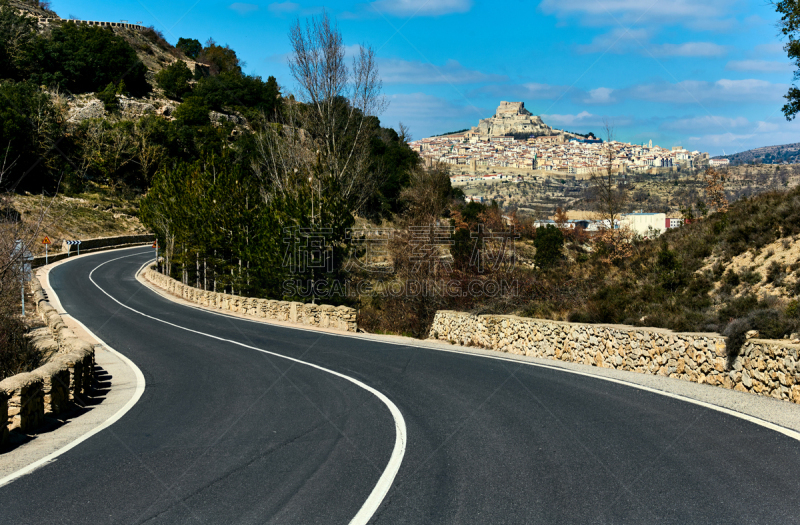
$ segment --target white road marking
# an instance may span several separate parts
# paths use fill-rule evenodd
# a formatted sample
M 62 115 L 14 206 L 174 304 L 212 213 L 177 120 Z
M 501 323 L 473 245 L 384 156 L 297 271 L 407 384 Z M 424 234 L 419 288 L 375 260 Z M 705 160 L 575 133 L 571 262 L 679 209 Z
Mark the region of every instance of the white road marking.
M 407 435 L 405 422 L 399 409 L 382 393 L 356 379 L 318 365 L 258 348 L 247 344 L 187 328 L 144 313 L 124 304 L 108 293 L 95 282 L 92 276 L 97 269 L 106 264 L 124 258 L 142 254 L 142 252 L 135 254 L 121 257 L 101 263 L 90 272 L 89 279 L 98 289 L 119 305 L 142 316 L 179 329 L 260 352 L 314 368 L 342 378 L 366 390 L 374 395 L 387 406 L 394 420 L 396 437 L 394 447 L 388 463 L 376 485 L 354 518 L 350 521 L 350 525 L 357 525 L 366 524 L 377 510 L 390 488 L 400 468 L 405 452 L 407 440 Z
M 114 349 L 102 340 L 82 323 L 73 317 L 73 320 L 104 346 L 132 369 L 136 378 L 136 386 L 133 395 L 125 405 L 103 423 L 63 447 L 15 472 L 0 479 L 0 487 L 5 485 L 53 461 L 58 457 L 116 422 L 132 408 L 141 397 L 145 389 L 145 379 L 140 369 L 128 358 Z M 61 315 L 61 304 L 50 284 L 48 271 L 47 276 L 47 288 L 54 295 L 53 299 L 58 305 L 57 309 Z

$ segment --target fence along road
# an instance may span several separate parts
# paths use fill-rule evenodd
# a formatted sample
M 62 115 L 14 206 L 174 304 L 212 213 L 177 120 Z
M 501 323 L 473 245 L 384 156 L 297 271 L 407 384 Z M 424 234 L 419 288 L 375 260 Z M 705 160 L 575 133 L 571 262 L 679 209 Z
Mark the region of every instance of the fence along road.
M 110 261 L 135 251 L 101 253 L 72 261 L 54 269 L 49 278 L 65 309 L 110 345 L 133 360 L 145 375 L 147 388 L 139 402 L 121 420 L 62 455 L 55 462 L 0 488 L 0 523 L 134 523 L 219 522 L 240 523 L 350 523 L 378 483 L 396 445 L 395 421 L 378 397 L 341 377 L 234 344 L 178 329 L 125 309 L 90 283 L 88 274 L 99 265 L 92 279 L 118 301 L 138 311 L 170 323 L 318 365 L 356 379 L 382 393 L 400 409 L 409 437 L 400 471 L 371 521 L 375 523 L 672 522 L 790 522 L 798 519 L 794 502 L 800 494 L 795 475 L 800 465 L 800 443 L 784 435 L 727 414 L 627 386 L 530 365 L 248 322 L 178 305 L 142 286 L 133 275 L 153 253 L 147 248 L 139 255 Z

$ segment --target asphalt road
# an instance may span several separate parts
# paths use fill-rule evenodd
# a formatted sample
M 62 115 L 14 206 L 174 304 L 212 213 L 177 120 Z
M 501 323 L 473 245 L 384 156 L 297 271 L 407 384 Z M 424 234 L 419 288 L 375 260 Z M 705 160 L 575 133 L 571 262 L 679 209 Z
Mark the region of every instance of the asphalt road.
M 392 414 L 376 396 L 344 379 L 314 368 L 161 323 L 124 309 L 90 283 L 88 274 L 101 263 L 124 255 L 139 254 L 102 265 L 92 276 L 99 286 L 128 306 L 171 323 L 312 363 L 354 378 L 384 394 L 401 410 L 409 439 L 400 471 L 373 519 L 373 523 L 749 523 L 800 523 L 800 443 L 758 425 L 702 407 L 619 384 L 530 365 L 254 323 L 177 305 L 136 282 L 134 272 L 153 255 L 151 249 L 100 253 L 55 267 L 49 278 L 65 310 L 141 368 L 148 386 L 138 403 L 121 420 L 36 471 L 0 488 L 0 523 L 251 523 L 324 524 L 349 523 L 369 496 L 389 460 L 396 439 Z

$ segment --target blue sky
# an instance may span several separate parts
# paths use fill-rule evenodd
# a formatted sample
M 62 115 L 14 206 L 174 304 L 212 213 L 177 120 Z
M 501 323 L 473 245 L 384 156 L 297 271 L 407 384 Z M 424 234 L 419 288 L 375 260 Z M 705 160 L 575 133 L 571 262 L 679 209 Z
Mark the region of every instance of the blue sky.
M 389 107 L 381 117 L 383 125 L 395 127 L 400 120 L 410 128 L 414 139 L 468 127 L 491 115 L 501 100 L 524 101 L 527 108 L 552 126 L 578 132 L 601 132 L 604 119 L 612 124 L 616 139 L 632 142 L 649 141 L 667 147 L 678 145 L 719 155 L 766 145 L 800 142 L 800 122 L 787 122 L 780 111 L 794 71 L 782 48 L 784 42 L 775 24 L 779 17 L 768 3 L 731 0 L 379 0 L 326 2 L 294 0 L 276 2 L 213 0 L 117 0 L 111 3 L 85 0 L 53 0 L 52 7 L 60 16 L 94 20 L 142 22 L 159 28 L 173 44 L 182 36 L 228 44 L 247 62 L 246 71 L 263 76 L 274 75 L 288 94 L 294 87 L 286 62 L 290 50 L 287 34 L 293 20 L 319 14 L 324 7 L 337 21 L 347 46 L 368 45 L 376 49 Z

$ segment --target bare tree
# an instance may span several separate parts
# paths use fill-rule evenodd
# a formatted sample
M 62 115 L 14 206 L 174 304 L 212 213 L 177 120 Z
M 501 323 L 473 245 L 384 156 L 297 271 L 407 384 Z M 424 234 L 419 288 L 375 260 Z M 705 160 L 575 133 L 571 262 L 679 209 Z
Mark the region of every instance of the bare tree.
M 402 142 L 405 143 L 411 142 L 413 139 L 409 128 L 403 122 L 399 122 L 398 127 L 398 134 Z
M 603 258 L 609 262 L 630 256 L 632 234 L 630 230 L 622 225 L 617 226 L 628 203 L 628 187 L 620 179 L 619 173 L 615 173 L 615 163 L 617 152 L 613 138 L 613 128 L 607 120 L 604 124 L 604 134 L 606 138 L 603 149 L 603 165 L 593 173 L 590 179 L 589 189 L 594 199 L 595 210 L 603 224 L 600 232 L 596 237 L 597 243 L 603 248 L 602 252 L 606 254 Z M 618 164 L 617 171 L 622 172 L 622 166 Z
M 27 214 L 24 218 L 14 207 L 13 193 L 1 193 L 0 198 L 0 304 L 0 315 L 7 313 L 8 301 L 7 297 L 10 293 L 14 300 L 19 299 L 19 294 L 8 290 L 18 290 L 21 276 L 20 272 L 23 254 L 33 249 L 55 197 L 49 198 L 42 195 L 41 200 L 35 211 Z M 0 187 L 2 187 L 3 179 L 13 169 L 16 159 L 8 160 L 9 147 L 7 147 L 0 165 Z
M 594 200 L 595 211 L 608 227 L 612 228 L 618 222 L 628 203 L 628 197 L 627 185 L 620 182 L 622 166 L 618 166 L 616 174 L 614 169 L 617 153 L 613 136 L 613 127 L 606 121 L 604 127 L 606 140 L 603 146 L 603 154 L 602 165 L 594 171 L 589 182 L 589 188 Z
M 152 127 L 146 125 L 145 121 L 141 120 L 134 123 L 134 132 L 133 136 L 135 156 L 134 162 L 140 166 L 144 182 L 149 183 L 152 175 L 156 170 L 166 155 L 165 148 L 157 143 L 154 139 L 154 133 Z
M 257 171 L 271 180 L 275 191 L 284 191 L 292 185 L 298 174 L 305 181 L 309 174 L 320 171 L 315 165 L 319 164 L 322 172 L 315 177 L 322 186 L 329 179 L 355 212 L 359 209 L 379 185 L 379 174 L 369 170 L 371 140 L 377 130 L 377 120 L 373 118 L 382 112 L 386 106 L 373 48 L 360 46 L 349 68 L 346 62 L 344 42 L 337 27 L 325 13 L 307 21 L 304 28 L 298 19 L 291 29 L 289 35 L 293 53 L 289 61 L 289 67 L 296 81 L 296 98 L 303 104 L 287 103 L 283 125 L 268 124 L 258 137 L 260 155 L 255 167 Z
M 724 186 L 725 174 L 710 167 L 706 169 L 704 176 L 706 204 L 715 211 L 725 213 L 728 208 L 728 201 L 725 194 Z

